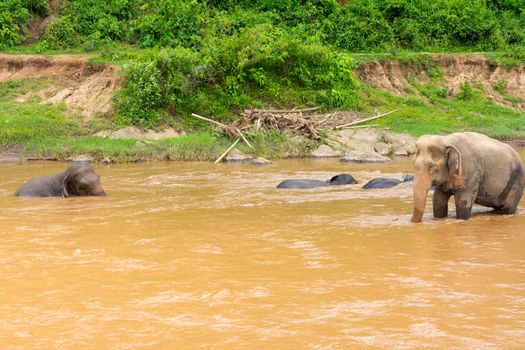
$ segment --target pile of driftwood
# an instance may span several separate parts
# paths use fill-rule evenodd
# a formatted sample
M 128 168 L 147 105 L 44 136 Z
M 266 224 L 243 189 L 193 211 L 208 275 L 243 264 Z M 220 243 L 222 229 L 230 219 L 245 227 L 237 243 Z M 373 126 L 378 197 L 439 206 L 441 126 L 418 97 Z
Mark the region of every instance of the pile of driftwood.
M 320 139 L 320 130 L 318 129 L 319 123 L 314 117 L 318 107 L 295 110 L 263 110 L 259 109 L 245 110 L 244 114 L 236 121 L 232 124 L 241 131 L 252 129 L 254 125 L 256 130 L 262 127 L 269 130 L 277 130 L 281 132 L 287 131 L 293 133 L 300 134 L 313 139 Z
M 262 129 L 284 131 L 295 133 L 316 140 L 321 139 L 321 130 L 330 130 L 362 127 L 355 125 L 372 120 L 391 114 L 398 109 L 385 113 L 381 114 L 377 111 L 373 117 L 363 118 L 359 113 L 339 112 L 335 112 L 326 114 L 318 113 L 318 107 L 303 109 L 277 110 L 269 110 L 255 109 L 245 110 L 239 119 L 229 125 L 192 113 L 193 117 L 209 122 L 218 126 L 228 135 L 237 140 L 216 162 L 220 161 L 241 139 L 252 149 L 252 146 L 244 134 L 253 133 L 257 134 Z

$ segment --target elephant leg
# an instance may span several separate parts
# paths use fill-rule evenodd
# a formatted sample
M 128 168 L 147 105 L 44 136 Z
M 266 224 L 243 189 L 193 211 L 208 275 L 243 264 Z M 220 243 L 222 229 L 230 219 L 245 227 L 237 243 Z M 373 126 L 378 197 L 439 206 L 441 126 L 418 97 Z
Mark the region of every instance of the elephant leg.
M 451 195 L 444 192 L 440 189 L 436 187 L 434 191 L 433 200 L 433 213 L 435 218 L 443 218 L 448 216 L 448 201 Z
M 463 191 L 454 192 L 456 211 L 456 215 L 457 219 L 466 220 L 470 219 L 472 207 L 477 194 L 477 187 L 475 190 Z
M 495 208 L 498 213 L 505 214 L 515 214 L 523 193 L 525 185 L 525 175 L 520 175 L 516 180 L 508 194 L 504 202 L 503 206 L 499 207 L 500 208 Z

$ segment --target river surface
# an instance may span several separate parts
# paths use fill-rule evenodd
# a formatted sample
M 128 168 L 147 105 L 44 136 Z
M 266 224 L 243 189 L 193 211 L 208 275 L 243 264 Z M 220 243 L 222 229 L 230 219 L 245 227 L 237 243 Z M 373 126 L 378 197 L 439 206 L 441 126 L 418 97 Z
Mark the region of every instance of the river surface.
M 453 204 L 449 219 L 432 220 L 429 195 L 423 224 L 411 224 L 412 190 L 410 186 L 381 190 L 362 190 L 359 185 L 303 190 L 279 190 L 274 187 L 285 178 L 328 179 L 338 173 L 349 172 L 360 182 L 379 176 L 399 177 L 412 169 L 411 161 L 403 159 L 383 165 L 360 165 L 340 163 L 335 160 L 284 160 L 265 167 L 201 163 L 148 163 L 96 167 L 108 196 L 104 198 L 15 198 L 12 193 L 29 177 L 60 172 L 66 167 L 63 163 L 0 164 L 0 349 L 463 349 L 525 349 L 525 200 L 517 216 L 497 216 L 478 206 L 470 221 L 453 220 Z

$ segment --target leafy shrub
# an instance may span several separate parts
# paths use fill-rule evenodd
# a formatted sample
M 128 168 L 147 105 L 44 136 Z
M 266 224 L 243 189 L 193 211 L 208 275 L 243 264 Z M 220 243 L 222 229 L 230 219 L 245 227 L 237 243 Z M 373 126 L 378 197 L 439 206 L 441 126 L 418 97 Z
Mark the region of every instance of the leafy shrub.
M 419 92 L 428 98 L 433 102 L 435 102 L 440 99 L 446 98 L 448 95 L 448 89 L 444 87 L 438 86 L 435 85 L 431 83 L 429 83 L 422 85 L 416 84 L 416 88 L 417 88 Z
M 247 90 L 252 90 L 264 87 L 270 90 L 282 91 L 281 87 L 286 86 L 315 91 L 312 96 L 325 106 L 332 107 L 355 106 L 358 84 L 353 74 L 354 63 L 350 56 L 333 50 L 328 47 L 317 44 L 308 44 L 275 27 L 267 25 L 263 25 L 243 30 L 239 34 L 204 43 L 202 52 L 208 61 L 209 79 L 217 83 L 224 83 L 230 95 L 241 94 Z
M 172 47 L 181 46 L 190 47 L 195 46 L 196 39 L 199 34 L 200 27 L 205 19 L 205 9 L 203 5 L 195 0 L 188 1 L 182 0 L 154 0 L 149 3 L 144 4 L 141 8 L 143 14 L 138 20 L 134 22 L 134 34 L 136 39 L 141 47 L 166 46 Z
M 67 16 L 55 18 L 47 27 L 44 36 L 44 40 L 47 47 L 54 48 L 67 48 L 73 46 L 75 42 L 75 32 L 71 17 Z
M 480 90 L 482 87 L 476 84 L 472 84 L 467 82 L 460 84 L 460 91 L 456 96 L 457 99 L 462 100 L 479 100 L 482 96 Z
M 453 48 L 469 48 L 489 50 L 504 49 L 509 45 L 525 45 L 525 16 L 523 0 L 358 0 L 348 1 L 343 5 L 337 0 L 262 0 L 258 1 L 208 0 L 71 0 L 65 3 L 60 15 L 69 17 L 78 46 L 90 41 L 89 47 L 93 47 L 109 41 L 123 41 L 145 47 L 174 47 L 181 46 L 199 49 L 202 41 L 206 41 L 211 36 L 235 35 L 244 30 L 267 24 L 284 30 L 304 42 L 316 42 L 354 52 L 385 51 L 400 48 L 414 50 L 447 50 Z M 19 44 L 30 15 L 45 16 L 48 10 L 47 0 L 2 0 L 0 7 L 0 44 L 5 47 Z
M 159 108 L 175 109 L 179 98 L 191 91 L 193 82 L 192 78 L 195 72 L 193 70 L 196 64 L 193 52 L 182 48 L 169 50 L 161 51 L 135 61 L 125 67 L 126 87 L 120 90 L 116 98 L 117 115 L 120 120 L 126 123 L 149 127 L 157 125 L 160 121 Z
M 266 85 L 269 80 L 277 81 L 284 84 L 290 83 L 307 88 L 329 88 L 338 83 L 346 84 L 350 88 L 355 88 L 357 83 L 353 76 L 353 62 L 350 56 L 335 52 L 328 47 L 316 44 L 306 44 L 300 40 L 273 26 L 261 25 L 250 29 L 242 30 L 239 34 L 211 40 L 203 44 L 202 53 L 209 62 L 210 74 L 212 79 L 218 81 L 225 81 L 226 77 L 235 77 L 236 82 L 244 85 L 253 83 L 257 86 Z
M 25 8 L 27 8 L 30 12 L 39 16 L 46 16 L 48 12 L 48 1 L 46 0 L 23 0 L 23 4 Z
M 432 1 L 420 0 L 409 1 L 389 0 L 383 1 L 375 0 L 386 19 L 391 25 L 399 45 L 405 47 L 410 47 L 414 49 L 441 48 L 465 46 L 479 46 L 497 29 L 498 25 L 495 13 L 488 8 L 484 0 L 459 0 L 455 1 L 441 0 Z
M 125 89 L 121 90 L 117 98 L 117 104 L 120 113 L 128 118 L 126 121 L 132 124 L 143 125 L 155 124 L 157 116 L 155 109 L 163 104 L 164 98 L 161 83 L 161 77 L 154 61 L 148 62 L 134 62 L 125 68 L 125 72 L 127 77 L 127 85 Z
M 75 0 L 71 2 L 69 13 L 74 19 L 75 27 L 79 35 L 89 35 L 97 31 L 102 34 L 104 33 L 114 39 L 123 39 L 124 28 L 127 27 L 126 22 L 130 20 L 136 16 L 136 8 L 140 0 Z
M 525 62 L 525 46 L 513 46 L 510 50 L 506 52 L 504 56 L 509 58 Z
M 505 94 L 508 84 L 509 83 L 505 80 L 501 80 L 494 84 L 493 89 L 500 93 L 501 94 Z
M 512 45 L 525 45 L 525 32 L 522 30 L 525 26 L 525 13 L 521 12 L 518 16 L 515 12 L 506 10 L 501 12 L 498 17 L 500 18 L 499 22 L 501 26 L 499 30 L 501 36 L 503 41 L 507 44 Z
M 354 52 L 361 51 L 388 50 L 394 46 L 394 34 L 390 26 L 384 18 L 373 2 L 365 0 L 352 1 L 348 6 L 343 7 L 339 6 L 336 11 L 329 16 L 329 20 L 324 22 L 324 31 L 329 42 L 334 44 L 338 47 L 344 49 Z
M 16 45 L 20 44 L 23 38 L 20 34 L 21 27 L 27 24 L 29 20 L 29 11 L 23 5 L 22 0 L 2 0 L 0 3 L 0 50 Z
M 196 112 L 226 118 L 236 110 L 244 108 L 258 97 L 267 96 L 272 100 L 282 101 L 287 104 L 296 103 L 311 105 L 317 102 L 326 107 L 350 108 L 357 106 L 359 85 L 353 74 L 354 63 L 350 56 L 321 45 L 307 44 L 278 28 L 266 24 L 244 29 L 233 35 L 213 36 L 202 42 L 200 53 L 181 47 L 152 52 L 131 65 L 125 71 L 128 86 L 120 92 L 116 105 L 118 114 L 130 122 L 140 125 L 154 125 L 161 120 L 153 118 L 157 110 L 164 110 L 172 114 Z M 293 90 L 300 90 L 300 95 Z

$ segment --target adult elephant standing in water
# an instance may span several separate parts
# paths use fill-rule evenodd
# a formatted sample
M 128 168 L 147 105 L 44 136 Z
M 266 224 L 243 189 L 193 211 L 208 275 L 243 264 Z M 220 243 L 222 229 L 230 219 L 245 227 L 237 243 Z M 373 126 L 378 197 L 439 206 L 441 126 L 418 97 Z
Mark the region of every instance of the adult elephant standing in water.
M 92 167 L 87 163 L 75 163 L 70 166 L 63 172 L 58 174 L 47 176 L 33 178 L 29 180 L 18 189 L 15 193 L 16 196 L 35 197 L 58 197 L 81 196 L 105 196 L 106 194 L 100 182 L 100 176 L 96 174 Z
M 455 196 L 456 214 L 457 218 L 466 220 L 470 218 L 473 203 L 493 208 L 498 212 L 504 214 L 514 214 L 522 195 L 525 184 L 524 168 L 517 152 L 508 145 L 478 133 L 468 132 L 451 134 L 446 136 L 426 135 L 419 138 L 417 142 L 417 151 L 414 163 L 415 168 L 414 191 L 414 205 L 412 222 L 421 222 L 424 211 L 427 193 L 432 185 L 436 186 L 433 198 L 433 213 L 435 218 L 442 218 L 448 216 L 448 201 L 451 195 Z

